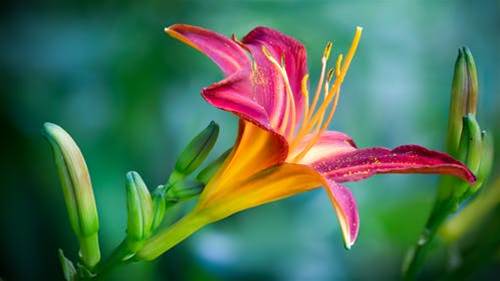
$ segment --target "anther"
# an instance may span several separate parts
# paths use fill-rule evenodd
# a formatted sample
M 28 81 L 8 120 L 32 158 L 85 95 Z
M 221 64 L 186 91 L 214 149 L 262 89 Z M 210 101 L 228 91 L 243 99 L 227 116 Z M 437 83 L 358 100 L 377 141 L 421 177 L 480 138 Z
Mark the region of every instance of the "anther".
M 331 52 L 332 46 L 333 48 L 333 43 L 329 41 L 329 43 L 328 41 L 324 50 L 322 59 L 324 60 L 328 60 Z
M 343 57 L 343 54 L 339 54 L 339 56 L 337 58 L 335 66 L 335 73 L 336 77 L 340 77 L 341 75 L 341 69 Z
M 330 68 L 327 74 L 327 82 L 330 83 L 333 78 L 334 75 L 337 75 L 336 70 L 337 69 L 331 68 Z

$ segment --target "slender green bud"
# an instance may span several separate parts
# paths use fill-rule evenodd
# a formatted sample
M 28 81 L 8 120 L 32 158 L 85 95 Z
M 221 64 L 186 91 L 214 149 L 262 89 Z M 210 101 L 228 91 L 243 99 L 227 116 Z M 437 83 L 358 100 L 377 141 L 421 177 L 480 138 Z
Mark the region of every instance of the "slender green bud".
M 153 200 L 153 213 L 152 230 L 154 230 L 158 228 L 162 222 L 164 218 L 166 209 L 165 190 L 165 186 L 161 185 L 155 189 L 152 196 Z
M 65 130 L 55 124 L 49 123 L 44 123 L 44 129 L 45 135 L 51 145 L 63 192 L 69 218 L 72 228 L 79 240 L 80 244 L 80 256 L 83 262 L 87 267 L 91 268 L 99 262 L 100 258 L 100 253 L 97 233 L 99 228 L 98 215 L 91 182 L 87 166 L 80 150 L 75 142 Z
M 197 176 L 196 179 L 197 181 L 202 183 L 206 186 L 210 180 L 215 174 L 219 169 L 226 159 L 232 150 L 232 148 L 230 148 L 216 159 L 205 167 Z
M 169 202 L 178 202 L 187 200 L 199 194 L 203 191 L 204 185 L 196 182 L 188 182 L 182 181 L 174 185 L 167 191 L 166 196 L 166 200 Z
M 475 192 L 480 188 L 490 175 L 493 164 L 494 156 L 494 146 L 493 137 L 485 131 L 482 131 L 481 135 L 482 137 L 481 151 L 480 164 L 478 169 L 476 173 L 477 178 L 477 182 L 472 186 L 472 191 Z
M 467 47 L 463 47 L 462 49 L 465 56 L 467 71 L 467 76 L 468 80 L 467 85 L 467 100 L 466 113 L 471 114 L 476 114 L 477 108 L 477 101 L 479 90 L 477 71 L 476 65 L 473 57 L 470 51 Z
M 449 120 L 448 125 L 447 148 L 448 152 L 454 156 L 457 156 L 457 151 L 462 133 L 463 126 L 462 117 L 468 114 L 476 114 L 478 87 L 477 72 L 473 57 L 468 48 L 464 47 L 459 49 L 459 53 L 456 61 L 452 85 Z
M 128 215 L 127 236 L 130 250 L 134 251 L 138 250 L 145 239 L 149 237 L 153 219 L 153 205 L 151 197 L 146 185 L 140 176 L 137 172 L 132 171 L 127 173 L 126 178 L 127 202 Z
M 481 131 L 474 114 L 469 114 L 463 117 L 463 128 L 459 146 L 458 148 L 456 157 L 466 165 L 470 169 L 472 173 L 476 175 L 480 165 L 482 153 L 481 152 L 482 142 Z M 472 187 L 464 182 L 454 179 L 450 179 L 450 182 L 451 186 L 444 187 L 449 190 L 457 200 L 458 205 L 471 195 Z
M 175 165 L 175 169 L 169 179 L 169 184 L 174 184 L 178 181 L 183 179 L 199 167 L 206 158 L 213 147 L 217 139 L 219 131 L 219 126 L 213 120 L 207 127 L 194 138 L 191 141 L 184 149 L 179 156 Z
M 478 172 L 482 156 L 481 149 L 482 138 L 480 126 L 476 120 L 475 115 L 469 114 L 464 117 L 463 132 L 463 137 L 461 141 L 467 144 L 463 146 L 466 148 L 464 152 L 460 151 L 459 154 L 465 153 L 466 157 L 464 161 L 468 168 L 475 174 Z

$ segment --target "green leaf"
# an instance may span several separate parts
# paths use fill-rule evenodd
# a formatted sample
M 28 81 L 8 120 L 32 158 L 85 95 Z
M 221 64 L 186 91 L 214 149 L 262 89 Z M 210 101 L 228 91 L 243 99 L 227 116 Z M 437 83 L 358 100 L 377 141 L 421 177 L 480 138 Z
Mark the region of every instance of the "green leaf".
M 58 253 L 64 277 L 65 281 L 76 281 L 77 279 L 77 272 L 72 262 L 72 261 L 65 257 L 64 253 L 62 249 L 58 249 Z

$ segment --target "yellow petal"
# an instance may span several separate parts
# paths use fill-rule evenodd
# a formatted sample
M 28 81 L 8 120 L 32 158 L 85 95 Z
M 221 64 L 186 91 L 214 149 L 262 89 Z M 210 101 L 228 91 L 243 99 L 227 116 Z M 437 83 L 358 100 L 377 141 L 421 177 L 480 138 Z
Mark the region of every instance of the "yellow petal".
M 312 169 L 305 165 L 284 163 L 279 165 L 263 170 L 248 178 L 244 179 L 240 179 L 234 178 L 230 181 L 226 181 L 225 186 L 221 186 L 220 188 L 228 191 L 212 198 L 197 207 L 196 212 L 205 214 L 215 220 L 219 220 L 240 211 L 285 198 L 314 188 L 322 185 L 322 177 Z

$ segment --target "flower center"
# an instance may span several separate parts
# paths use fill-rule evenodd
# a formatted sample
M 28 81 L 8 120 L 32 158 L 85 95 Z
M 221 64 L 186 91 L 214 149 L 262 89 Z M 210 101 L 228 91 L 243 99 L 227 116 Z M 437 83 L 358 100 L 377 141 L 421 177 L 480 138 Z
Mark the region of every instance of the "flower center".
M 334 115 L 339 100 L 341 86 L 357 49 L 362 32 L 362 27 L 356 27 L 355 33 L 350 47 L 344 59 L 343 54 L 339 54 L 335 63 L 335 67 L 326 72 L 327 65 L 333 44 L 329 41 L 324 50 L 323 55 L 321 60 L 322 64 L 321 72 L 311 105 L 309 105 L 309 93 L 307 85 L 309 77 L 307 73 L 302 79 L 301 90 L 304 97 L 304 111 L 301 123 L 297 122 L 295 103 L 283 60 L 281 64 L 277 61 L 265 47 L 262 48 L 263 52 L 267 58 L 276 68 L 282 77 L 285 86 L 286 94 L 286 103 L 283 121 L 277 130 L 289 140 L 290 145 L 289 149 L 290 153 L 287 162 L 299 162 L 317 142 L 323 133 L 328 127 Z M 300 151 L 295 151 L 303 139 L 307 134 L 314 134 L 305 145 L 300 145 Z M 321 100 L 321 92 L 325 92 Z M 330 87 L 330 85 L 333 79 L 333 83 Z

